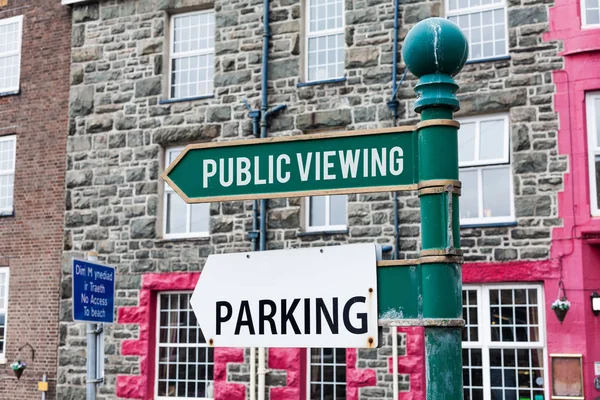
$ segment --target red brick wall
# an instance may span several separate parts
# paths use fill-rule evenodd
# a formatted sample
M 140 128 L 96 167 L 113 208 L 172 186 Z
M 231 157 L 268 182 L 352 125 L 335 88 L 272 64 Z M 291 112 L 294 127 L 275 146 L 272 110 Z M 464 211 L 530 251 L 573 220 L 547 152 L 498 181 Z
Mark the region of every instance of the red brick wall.
M 49 399 L 55 398 L 57 363 L 59 296 L 65 196 L 66 137 L 68 130 L 68 106 L 71 28 L 69 8 L 61 6 L 60 0 L 8 0 L 8 4 L 0 8 L 0 19 L 24 15 L 20 85 L 22 92 L 18 95 L 0 97 L 0 135 L 17 135 L 14 205 L 15 215 L 11 217 L 0 217 L 0 266 L 10 266 L 10 280 L 7 343 L 7 363 L 13 362 L 18 355 L 18 349 L 28 342 L 35 350 L 35 361 L 31 360 L 31 352 L 28 348 L 21 351 L 21 356 L 31 364 L 18 382 L 8 365 L 0 365 L 0 399 L 40 399 L 36 382 L 40 381 L 44 373 L 48 374 L 50 385 Z

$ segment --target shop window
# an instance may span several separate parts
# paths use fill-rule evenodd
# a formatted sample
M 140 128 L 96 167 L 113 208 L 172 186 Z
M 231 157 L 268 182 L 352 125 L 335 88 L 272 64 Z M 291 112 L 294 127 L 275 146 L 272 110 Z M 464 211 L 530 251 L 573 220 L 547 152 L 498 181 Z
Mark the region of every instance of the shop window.
M 307 351 L 309 370 L 306 375 L 308 388 L 307 393 L 307 400 L 346 400 L 346 350 L 342 348 L 312 348 Z
M 587 120 L 588 151 L 590 186 L 590 204 L 592 216 L 600 216 L 600 127 L 600 91 L 586 94 Z
M 546 398 L 545 350 L 542 285 L 485 285 L 479 286 L 465 285 L 463 289 L 463 317 L 466 323 L 462 335 L 463 379 L 465 400 L 490 400 L 499 399 L 544 400 Z
M 306 46 L 307 52 L 306 73 L 307 81 L 319 81 L 340 78 L 344 77 L 344 56 L 344 0 L 308 0 L 308 14 L 306 20 Z
M 214 384 L 214 349 L 207 346 L 206 340 L 199 327 L 194 313 L 190 305 L 191 292 L 167 292 L 158 294 L 157 352 L 155 392 L 158 400 L 187 399 L 205 400 L 213 398 Z
M 503 0 L 449 0 L 445 2 L 448 19 L 458 25 L 465 35 L 469 43 L 469 61 L 476 61 L 508 56 L 508 32 L 506 2 Z
M 19 16 L 0 20 L 0 94 L 18 92 L 19 88 L 21 53 L 22 30 L 23 16 Z
M 306 229 L 308 232 L 315 231 L 338 231 L 347 229 L 347 195 L 329 195 L 327 196 L 314 196 L 306 199 L 307 208 L 306 217 Z
M 514 222 L 514 205 L 512 177 L 512 170 L 509 157 L 509 121 L 507 115 L 498 115 L 460 119 L 461 126 L 459 132 L 459 155 L 460 179 L 462 183 L 462 194 L 460 204 L 460 215 L 461 225 L 488 224 Z
M 16 136 L 0 136 L 0 215 L 12 215 L 13 211 L 14 184 L 15 168 Z
M 196 237 L 207 237 L 209 234 L 210 203 L 194 204 L 187 204 L 165 181 L 164 186 L 164 208 L 163 229 L 164 237 L 168 239 Z M 184 148 L 181 147 L 177 148 L 170 148 L 165 151 L 165 165 L 167 166 L 171 164 L 181 152 Z
M 170 65 L 169 88 L 171 99 L 184 99 L 211 95 L 213 91 L 214 61 L 214 45 L 215 17 L 214 10 L 173 15 L 170 24 Z

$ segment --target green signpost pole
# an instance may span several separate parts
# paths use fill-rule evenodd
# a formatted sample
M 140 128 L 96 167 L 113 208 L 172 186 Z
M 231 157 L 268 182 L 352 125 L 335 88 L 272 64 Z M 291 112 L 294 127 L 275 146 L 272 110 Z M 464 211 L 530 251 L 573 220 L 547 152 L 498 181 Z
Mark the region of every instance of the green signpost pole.
M 403 56 L 408 69 L 420 79 L 415 88 L 418 97 L 415 103 L 415 111 L 421 114 L 421 122 L 417 126 L 419 163 L 418 167 L 422 246 L 421 258 L 422 314 L 425 327 L 427 400 L 452 400 L 463 399 L 461 349 L 462 305 L 461 265 L 458 198 L 461 184 L 458 180 L 458 125 L 453 119 L 453 113 L 459 109 L 459 102 L 456 96 L 458 86 L 452 79 L 463 67 L 468 55 L 468 42 L 456 25 L 443 18 L 430 18 L 415 25 L 407 35 L 403 48 Z

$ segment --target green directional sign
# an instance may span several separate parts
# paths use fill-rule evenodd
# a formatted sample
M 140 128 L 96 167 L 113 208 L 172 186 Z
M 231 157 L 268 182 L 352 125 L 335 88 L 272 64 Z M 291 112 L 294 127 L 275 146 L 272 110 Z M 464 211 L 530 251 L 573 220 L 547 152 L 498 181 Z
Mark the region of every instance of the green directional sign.
M 174 162 L 163 173 L 162 177 L 187 203 L 196 203 L 235 200 L 259 199 L 349 193 L 359 193 L 416 189 L 418 172 L 416 131 L 414 126 L 324 134 L 307 135 L 188 145 Z

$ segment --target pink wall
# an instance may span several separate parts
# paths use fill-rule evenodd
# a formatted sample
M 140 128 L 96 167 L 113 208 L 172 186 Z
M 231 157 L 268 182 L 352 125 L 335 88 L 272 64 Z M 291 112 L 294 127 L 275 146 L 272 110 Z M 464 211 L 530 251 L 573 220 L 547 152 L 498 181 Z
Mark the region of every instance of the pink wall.
M 545 35 L 545 40 L 561 40 L 564 45 L 564 69 L 552 74 L 558 90 L 553 102 L 560 119 L 560 127 L 558 135 L 559 153 L 568 155 L 570 167 L 569 173 L 565 175 L 564 190 L 558 197 L 558 212 L 564 223 L 563 228 L 556 228 L 553 233 L 552 258 L 558 261 L 559 269 L 571 307 L 562 325 L 553 317 L 548 317 L 548 353 L 575 353 L 584 355 L 584 384 L 586 398 L 594 398 L 600 395 L 593 387 L 593 361 L 600 361 L 600 350 L 596 337 L 600 332 L 600 318 L 594 316 L 591 310 L 590 294 L 595 289 L 600 289 L 600 252 L 597 240 L 589 239 L 600 234 L 600 218 L 591 218 L 590 205 L 585 98 L 586 91 L 600 90 L 600 29 L 581 29 L 580 1 L 574 0 L 556 0 L 555 7 L 550 9 L 550 31 Z M 556 283 L 546 289 L 548 304 L 557 296 L 558 288 Z

